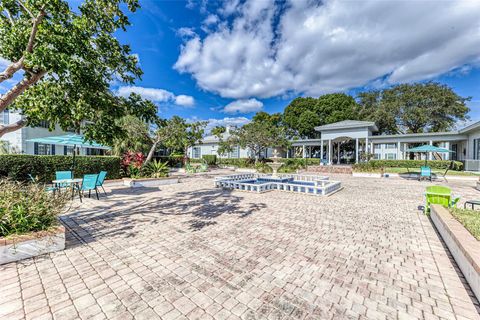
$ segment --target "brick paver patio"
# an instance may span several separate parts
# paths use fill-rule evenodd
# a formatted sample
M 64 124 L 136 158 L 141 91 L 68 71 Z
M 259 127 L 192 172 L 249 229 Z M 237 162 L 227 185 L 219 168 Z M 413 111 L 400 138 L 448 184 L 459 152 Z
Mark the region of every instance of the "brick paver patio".
M 330 197 L 318 197 L 278 192 L 260 194 L 214 189 L 211 178 L 195 178 L 184 180 L 182 184 L 139 190 L 115 189 L 108 199 L 88 200 L 80 206 L 77 202 L 63 220 L 69 230 L 67 250 L 25 261 L 0 266 L 0 317 L 4 319 L 131 319 L 372 319 L 478 319 L 479 307 L 439 239 L 430 222 L 418 209 L 426 183 L 396 179 L 366 179 L 338 176 L 346 189 Z M 472 182 L 449 182 L 455 192 L 464 196 L 475 193 Z

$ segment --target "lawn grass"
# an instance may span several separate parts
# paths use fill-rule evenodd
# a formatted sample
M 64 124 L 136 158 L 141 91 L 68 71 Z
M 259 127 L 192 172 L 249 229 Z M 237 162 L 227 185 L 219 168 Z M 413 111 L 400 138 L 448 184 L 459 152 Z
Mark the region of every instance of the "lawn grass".
M 452 208 L 451 211 L 452 215 L 478 240 L 480 240 L 480 212 L 478 211 L 466 209 L 456 208 Z

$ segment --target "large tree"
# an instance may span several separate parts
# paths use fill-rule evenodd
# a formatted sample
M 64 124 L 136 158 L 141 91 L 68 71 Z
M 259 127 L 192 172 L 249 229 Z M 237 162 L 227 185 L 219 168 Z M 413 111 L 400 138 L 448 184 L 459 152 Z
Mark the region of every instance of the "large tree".
M 316 136 L 316 132 L 314 128 L 317 126 L 345 120 L 355 120 L 359 119 L 358 106 L 354 98 L 344 93 L 334 93 L 332 94 L 326 94 L 321 96 L 317 99 L 310 97 L 305 98 L 301 97 L 295 99 L 285 108 L 283 120 L 291 136 L 305 138 L 312 138 Z
M 263 112 L 253 117 L 251 122 L 233 131 L 231 135 L 222 145 L 222 150 L 228 150 L 235 146 L 239 146 L 242 148 L 247 148 L 250 152 L 256 163 L 257 162 L 262 151 L 263 151 L 270 147 L 285 147 L 289 145 L 285 129 L 278 121 L 278 114 L 269 115 Z
M 465 103 L 471 99 L 462 97 L 455 93 L 454 90 L 446 85 L 434 82 L 429 82 L 425 83 L 405 84 L 398 85 L 379 91 L 375 91 L 364 93 L 359 95 L 359 102 L 365 119 L 375 121 L 379 126 L 381 133 L 411 133 L 434 132 L 446 131 L 452 128 L 458 120 L 466 120 L 469 109 Z
M 62 129 L 75 129 L 84 133 L 87 138 L 109 143 L 123 131 L 115 120 L 123 117 L 128 114 L 133 114 L 146 120 L 152 119 L 151 109 L 137 109 L 138 97 L 127 99 L 117 97 L 110 91 L 110 84 L 114 82 L 133 83 L 142 73 L 137 64 L 137 58 L 131 54 L 129 46 L 121 44 L 113 34 L 119 30 L 124 30 L 130 24 L 124 10 L 135 11 L 139 6 L 137 0 L 86 0 L 74 11 L 65 0 L 1 0 L 0 5 L 0 57 L 12 62 L 0 74 L 0 84 L 12 78 L 17 82 L 0 97 L 0 112 L 7 108 L 20 111 L 24 117 L 18 122 L 0 126 L 0 137 L 9 132 L 15 131 L 26 125 L 36 126 L 42 120 L 48 120 L 52 126 L 59 124 Z
M 188 158 L 188 149 L 196 144 L 201 143 L 205 127 L 207 123 L 203 121 L 192 122 L 188 122 L 184 119 L 178 116 L 174 116 L 168 120 L 156 131 L 157 143 L 161 142 L 166 147 L 173 151 L 182 152 L 184 155 L 185 162 Z

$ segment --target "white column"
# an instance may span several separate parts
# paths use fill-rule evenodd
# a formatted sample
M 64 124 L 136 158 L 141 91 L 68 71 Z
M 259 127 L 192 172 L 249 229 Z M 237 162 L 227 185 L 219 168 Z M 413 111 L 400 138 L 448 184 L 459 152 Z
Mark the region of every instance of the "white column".
M 368 136 L 367 135 L 365 142 L 365 158 L 367 162 L 368 160 L 369 148 Z
M 328 164 L 330 164 L 331 166 L 332 162 L 332 153 L 331 155 L 332 149 L 332 142 L 333 141 L 329 140 L 328 149 Z
M 397 159 L 400 160 L 401 158 L 401 144 L 398 140 L 397 145 Z
M 450 150 L 450 142 L 446 141 L 448 142 L 445 142 L 445 148 L 448 150 Z M 450 153 L 446 153 L 445 156 L 445 160 L 450 160 Z
M 305 145 L 302 145 L 302 151 L 303 155 L 302 153 L 303 158 L 306 158 L 306 150 Z
M 320 159 L 323 160 L 323 138 L 321 141 L 320 155 Z
M 432 160 L 433 154 L 434 153 L 430 152 L 428 154 L 428 160 Z M 433 145 L 433 141 L 431 139 L 429 142 L 430 145 Z
M 359 161 L 358 157 L 359 155 L 359 141 L 357 137 L 355 140 L 355 162 L 358 163 Z
M 337 142 L 337 149 L 338 147 L 337 152 L 337 164 L 340 164 L 340 148 L 341 142 L 339 142 L 341 141 Z

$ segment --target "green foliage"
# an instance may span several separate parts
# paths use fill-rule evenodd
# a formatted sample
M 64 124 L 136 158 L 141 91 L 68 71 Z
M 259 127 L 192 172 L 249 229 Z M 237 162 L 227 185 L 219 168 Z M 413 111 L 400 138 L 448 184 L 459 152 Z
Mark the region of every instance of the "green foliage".
M 421 160 L 370 160 L 369 162 L 354 164 L 352 168 L 356 171 L 375 171 L 379 170 L 383 168 L 393 167 L 406 168 L 419 168 L 425 164 L 425 161 Z M 432 169 L 440 169 L 445 170 L 450 167 L 452 162 L 447 160 L 432 160 L 427 163 Z M 459 171 L 463 170 L 463 163 L 458 161 L 454 161 L 453 166 L 449 169 Z
M 310 97 L 305 98 L 301 97 L 295 99 L 285 108 L 283 120 L 290 134 L 295 137 L 308 138 L 312 138 L 316 136 L 316 131 L 313 129 L 317 126 L 345 120 L 359 120 L 358 106 L 353 97 L 342 93 L 334 93 L 332 94 L 326 94 L 321 96 L 317 99 Z
M 203 155 L 202 158 L 205 162 L 206 164 L 210 166 L 211 165 L 216 165 L 217 161 L 217 156 L 215 155 Z
M 361 114 L 364 119 L 376 122 L 380 132 L 390 134 L 405 133 L 439 132 L 451 129 L 457 121 L 466 119 L 469 109 L 465 104 L 471 98 L 464 98 L 456 94 L 453 89 L 443 84 L 432 82 L 425 83 L 405 84 L 398 85 L 379 91 L 372 91 L 359 94 L 359 102 L 361 106 Z
M 152 144 L 152 141 L 150 136 L 149 127 L 147 123 L 137 117 L 129 115 L 117 120 L 119 126 L 123 127 L 127 135 L 120 137 L 114 139 L 112 151 L 115 156 L 120 156 L 129 151 L 136 152 L 140 152 L 144 153 L 148 152 Z
M 28 173 L 37 178 L 41 182 L 50 183 L 55 178 L 55 171 L 71 170 L 72 164 L 72 156 L 55 155 L 53 156 L 29 155 L 0 155 L 0 178 L 9 178 L 16 181 L 29 181 Z M 117 179 L 121 177 L 120 162 L 120 158 L 111 156 L 77 156 L 75 159 L 75 177 L 80 177 L 86 174 L 97 173 L 103 170 L 108 172 L 107 179 Z
M 450 211 L 456 220 L 458 220 L 476 239 L 480 241 L 480 216 L 478 212 L 479 211 L 465 209 L 455 208 L 451 208 Z
M 172 167 L 181 167 L 181 166 L 183 162 L 183 158 L 184 156 L 182 154 L 178 155 L 172 154 L 174 155 L 157 157 L 155 158 L 159 161 L 167 164 L 167 166 Z M 194 159 L 190 159 L 191 162 Z
M 0 76 L 0 82 L 7 80 L 17 73 L 23 72 L 23 79 L 17 83 L 17 91 L 11 90 L 6 92 L 0 104 L 0 111 L 6 108 L 19 110 L 25 117 L 26 121 L 17 124 L 36 126 L 43 120 L 49 121 L 52 127 L 58 123 L 64 130 L 72 128 L 83 133 L 87 138 L 103 143 L 111 143 L 114 138 L 125 133 L 115 120 L 131 113 L 145 120 L 153 120 L 156 116 L 156 108 L 153 104 L 142 101 L 138 95 L 133 95 L 128 98 L 116 97 L 110 87 L 115 82 L 131 84 L 141 76 L 142 72 L 138 65 L 138 60 L 128 45 L 121 44 L 115 36 L 120 31 L 125 31 L 129 23 L 128 12 L 135 12 L 139 5 L 137 0 L 107 0 L 103 1 L 89 0 L 83 1 L 78 8 L 71 9 L 68 1 L 56 0 L 31 0 L 27 1 L 3 0 L 0 4 L 0 56 L 12 62 L 9 69 Z M 0 129 L 0 136 L 5 133 Z
M 174 116 L 168 120 L 162 127 L 158 129 L 156 134 L 163 145 L 168 148 L 176 152 L 182 152 L 185 158 L 187 156 L 188 148 L 197 143 L 200 143 L 204 133 L 204 129 L 206 125 L 206 122 L 197 122 L 189 123 L 184 119 L 178 116 Z
M 154 161 L 149 162 L 142 170 L 143 175 L 148 177 L 155 178 L 167 177 L 169 173 L 169 168 L 167 164 L 167 163 L 156 160 L 152 160 Z
M 47 230 L 58 223 L 57 216 L 63 211 L 70 194 L 65 192 L 54 195 L 45 191 L 45 187 L 40 184 L 25 184 L 5 179 L 0 179 L 0 237 L 10 236 L 16 234 L 21 234 L 38 231 Z
M 217 136 L 217 137 L 221 137 L 223 133 L 227 132 L 226 131 L 226 127 L 224 126 L 218 126 L 214 127 L 211 131 L 211 134 Z

